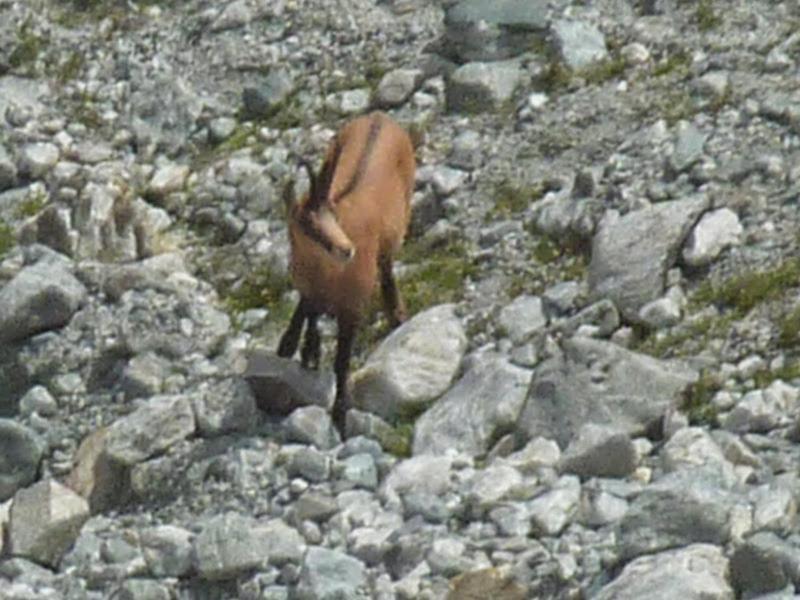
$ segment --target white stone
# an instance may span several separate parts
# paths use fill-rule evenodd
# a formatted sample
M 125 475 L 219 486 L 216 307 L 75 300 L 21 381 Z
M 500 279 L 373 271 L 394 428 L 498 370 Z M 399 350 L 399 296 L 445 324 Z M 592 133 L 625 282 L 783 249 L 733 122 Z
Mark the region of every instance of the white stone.
M 454 312 L 454 304 L 436 306 L 416 315 L 389 335 L 368 358 L 365 365 L 352 375 L 352 392 L 355 406 L 387 418 L 411 413 L 438 397 L 448 389 L 459 367 L 467 342 L 463 327 Z
M 743 228 L 736 213 L 727 208 L 722 208 L 704 214 L 701 218 L 688 237 L 683 249 L 683 260 L 691 266 L 697 267 L 709 264 L 718 257 L 721 252 L 728 247 L 740 244 L 743 232 Z

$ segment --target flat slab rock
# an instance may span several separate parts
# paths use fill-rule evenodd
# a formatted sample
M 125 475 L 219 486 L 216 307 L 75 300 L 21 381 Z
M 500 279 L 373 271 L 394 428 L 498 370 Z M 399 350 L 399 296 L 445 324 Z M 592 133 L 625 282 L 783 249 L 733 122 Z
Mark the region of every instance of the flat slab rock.
M 646 304 L 662 296 L 664 292 L 666 273 L 675 264 L 684 241 L 709 203 L 705 197 L 699 196 L 686 199 L 664 202 L 620 216 L 611 213 L 602 220 L 598 231 L 593 240 L 588 279 L 593 299 L 611 298 L 627 320 L 637 322 L 638 311 Z
M 628 350 L 610 342 L 582 337 L 574 337 L 564 341 L 559 352 L 539 365 L 535 370 L 526 401 L 516 427 L 517 440 L 522 446 L 527 440 L 540 436 L 556 440 L 562 448 L 566 447 L 584 425 L 590 423 L 613 425 L 631 436 L 640 435 L 656 423 L 677 400 L 681 392 L 698 377 L 697 372 L 679 361 L 664 361 Z
M 303 368 L 297 361 L 278 357 L 270 350 L 256 349 L 248 355 L 244 377 L 253 392 L 258 408 L 270 414 L 285 416 L 297 408 L 316 405 L 328 409 L 332 406 L 335 396 L 335 383 L 333 373 L 325 371 L 311 371 Z

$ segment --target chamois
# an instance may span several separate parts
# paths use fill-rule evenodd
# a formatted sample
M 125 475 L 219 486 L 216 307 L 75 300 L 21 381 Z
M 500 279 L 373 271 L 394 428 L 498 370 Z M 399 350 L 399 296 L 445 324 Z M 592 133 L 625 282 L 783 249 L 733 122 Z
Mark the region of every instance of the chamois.
M 403 243 L 410 217 L 410 199 L 414 189 L 415 171 L 414 147 L 406 131 L 385 113 L 375 112 L 355 119 L 344 125 L 332 140 L 319 173 L 315 175 L 308 162 L 300 161 L 309 173 L 310 187 L 308 195 L 298 203 L 292 191 L 287 193 L 288 223 L 291 251 L 290 269 L 293 282 L 300 295 L 300 300 L 278 347 L 278 356 L 291 358 L 296 352 L 304 323 L 307 324 L 300 360 L 304 367 L 319 368 L 320 338 L 316 322 L 321 314 L 329 314 L 336 319 L 338 332 L 334 367 L 336 378 L 336 395 L 332 416 L 337 429 L 344 435 L 345 419 L 349 403 L 348 374 L 354 335 L 368 308 L 379 279 L 385 313 L 393 328 L 406 319 L 406 312 L 392 272 L 393 258 Z

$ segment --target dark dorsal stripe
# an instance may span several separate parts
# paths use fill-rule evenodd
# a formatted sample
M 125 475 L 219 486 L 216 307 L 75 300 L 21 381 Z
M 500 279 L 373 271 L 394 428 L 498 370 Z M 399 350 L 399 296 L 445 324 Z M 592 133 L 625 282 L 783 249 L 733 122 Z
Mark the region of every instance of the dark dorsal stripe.
M 363 175 L 372 152 L 382 125 L 382 120 L 378 114 L 374 114 L 372 118 L 364 147 L 351 177 L 347 184 L 335 197 L 331 199 L 331 203 L 336 203 L 349 194 L 355 189 Z M 331 181 L 328 182 L 328 189 L 332 181 L 332 172 L 331 174 Z M 338 152 L 336 158 L 338 161 Z

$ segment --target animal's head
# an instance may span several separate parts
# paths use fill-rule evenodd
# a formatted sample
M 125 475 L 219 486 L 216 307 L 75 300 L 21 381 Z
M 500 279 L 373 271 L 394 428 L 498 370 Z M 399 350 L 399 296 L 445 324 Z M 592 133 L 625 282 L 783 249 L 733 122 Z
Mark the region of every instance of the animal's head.
M 325 250 L 332 257 L 341 262 L 349 262 L 355 255 L 355 246 L 340 225 L 334 207 L 328 197 L 328 193 L 333 174 L 329 169 L 323 168 L 319 176 L 315 175 L 312 167 L 306 160 L 299 161 L 307 171 L 310 182 L 310 189 L 307 197 L 299 202 L 294 192 L 294 187 L 291 183 L 284 192 L 284 200 L 286 204 L 288 217 L 293 220 L 305 236 Z

